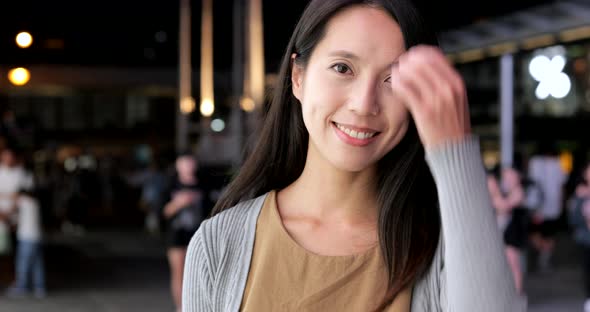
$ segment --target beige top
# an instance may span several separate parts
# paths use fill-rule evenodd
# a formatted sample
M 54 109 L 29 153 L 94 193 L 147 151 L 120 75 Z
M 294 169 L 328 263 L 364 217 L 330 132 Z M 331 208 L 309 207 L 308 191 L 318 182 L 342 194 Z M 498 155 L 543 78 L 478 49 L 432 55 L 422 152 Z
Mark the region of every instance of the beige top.
M 362 254 L 347 256 L 323 256 L 311 253 L 300 246 L 291 238 L 282 223 L 276 204 L 276 192 L 272 191 L 266 199 L 257 221 L 253 255 L 241 306 L 241 311 L 249 312 L 270 311 L 322 311 L 374 311 L 385 296 L 387 279 L 387 271 L 380 255 L 380 250 L 377 246 Z M 410 312 L 411 287 L 397 296 L 395 300 L 385 311 L 391 312 Z

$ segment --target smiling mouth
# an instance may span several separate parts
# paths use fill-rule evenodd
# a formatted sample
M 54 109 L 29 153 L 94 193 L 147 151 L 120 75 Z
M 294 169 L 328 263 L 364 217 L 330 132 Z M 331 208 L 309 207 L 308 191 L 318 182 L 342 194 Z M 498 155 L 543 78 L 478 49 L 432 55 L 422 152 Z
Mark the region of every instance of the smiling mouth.
M 376 136 L 377 135 L 381 133 L 377 131 L 363 131 L 355 129 L 352 129 L 338 123 L 334 122 L 332 123 L 340 130 L 345 133 L 352 138 L 359 140 L 366 140 Z

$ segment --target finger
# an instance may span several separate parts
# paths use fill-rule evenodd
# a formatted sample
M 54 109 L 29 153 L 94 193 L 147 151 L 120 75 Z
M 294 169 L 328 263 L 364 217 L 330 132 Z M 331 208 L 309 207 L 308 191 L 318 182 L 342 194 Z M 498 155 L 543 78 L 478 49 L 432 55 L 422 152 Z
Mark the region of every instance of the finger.
M 402 79 L 407 80 L 416 89 L 424 104 L 429 104 L 433 99 L 433 91 L 436 83 L 429 77 L 427 72 L 422 65 L 425 63 L 419 54 L 412 54 L 410 53 L 400 58 L 400 64 L 399 69 Z
M 464 128 L 466 133 L 470 132 L 470 118 L 467 100 L 467 95 L 464 83 L 462 78 L 449 62 L 440 49 L 429 47 L 419 47 L 412 51 L 415 59 L 423 58 L 423 62 L 420 62 L 422 69 L 428 72 L 428 76 L 435 82 L 435 91 L 438 97 L 443 100 L 442 103 L 454 103 L 461 112 L 459 119 Z
M 438 78 L 433 72 L 428 69 L 426 62 L 416 55 L 412 56 L 410 55 L 405 63 L 400 67 L 400 74 L 402 78 L 407 80 L 417 89 L 422 101 L 422 105 L 432 105 L 435 100 L 435 91 L 437 90 Z
M 436 102 L 441 103 L 456 103 L 462 101 L 462 95 L 461 85 L 456 80 L 457 76 L 448 64 L 447 60 L 440 57 L 441 53 L 434 49 L 421 47 L 411 51 L 409 58 L 413 60 L 422 73 L 422 79 L 429 82 L 431 86 L 430 89 L 433 105 L 436 105 Z
M 407 81 L 402 78 L 399 73 L 396 69 L 394 69 L 395 73 L 392 73 L 391 82 L 392 92 L 398 96 L 409 111 L 413 114 L 416 107 L 419 107 L 421 99 L 419 94 L 417 90 Z
M 443 75 L 440 71 L 434 69 L 432 65 L 421 57 L 414 57 L 412 72 L 416 83 L 420 83 L 424 86 L 419 90 L 425 103 L 424 105 L 428 105 L 436 110 L 441 110 L 437 106 L 442 102 L 455 101 L 457 98 Z
M 456 106 L 456 103 L 461 101 L 461 97 L 457 95 L 453 88 L 442 73 L 429 64 L 425 63 L 420 66 L 425 73 L 424 75 L 425 79 L 429 80 L 433 86 L 431 92 L 433 93 L 432 98 L 433 98 L 432 103 L 433 109 L 439 111 L 444 109 L 443 106 Z
M 457 99 L 463 98 L 465 89 L 464 82 L 461 76 L 453 66 L 439 49 L 422 49 L 424 58 L 432 71 L 438 73 L 443 79 L 443 81 L 447 82 L 451 87 L 454 94 Z
M 453 85 L 453 87 L 461 87 L 462 78 L 454 68 L 440 48 L 432 46 L 421 45 L 411 48 L 407 53 L 409 54 L 422 56 L 427 62 L 433 66 L 443 74 Z

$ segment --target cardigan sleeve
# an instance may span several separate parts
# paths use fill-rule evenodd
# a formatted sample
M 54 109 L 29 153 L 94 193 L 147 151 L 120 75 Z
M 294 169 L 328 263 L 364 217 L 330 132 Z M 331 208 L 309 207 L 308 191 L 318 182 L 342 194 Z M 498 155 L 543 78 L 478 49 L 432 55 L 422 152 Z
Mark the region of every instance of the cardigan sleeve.
M 503 244 L 496 221 L 486 183 L 485 174 L 480 153 L 478 140 L 473 136 L 458 141 L 448 142 L 426 151 L 426 158 L 436 183 L 438 193 L 442 226 L 442 243 L 444 247 L 442 268 L 439 273 L 440 291 L 441 307 L 442 311 L 465 312 L 478 311 L 482 312 L 503 311 L 525 311 L 525 306 L 517 294 L 504 252 Z
M 212 293 L 213 285 L 211 262 L 210 248 L 207 247 L 206 240 L 207 231 L 209 230 L 208 221 L 204 221 L 199 229 L 192 238 L 188 247 L 185 262 L 182 296 L 182 311 L 187 312 L 192 312 L 213 311 Z

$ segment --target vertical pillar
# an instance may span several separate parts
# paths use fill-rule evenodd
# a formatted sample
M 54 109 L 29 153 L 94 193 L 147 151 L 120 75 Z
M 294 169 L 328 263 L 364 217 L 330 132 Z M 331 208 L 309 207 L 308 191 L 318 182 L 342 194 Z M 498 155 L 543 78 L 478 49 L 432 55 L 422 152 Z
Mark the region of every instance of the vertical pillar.
M 176 151 L 184 151 L 188 146 L 188 138 L 189 128 L 188 117 L 186 107 L 182 109 L 183 105 L 192 100 L 191 96 L 192 92 L 191 83 L 192 85 L 191 76 L 192 72 L 191 59 L 191 13 L 190 0 L 180 0 L 180 9 L 179 13 L 180 17 L 179 30 L 179 90 L 178 101 L 176 109 L 177 113 L 176 132 Z
M 501 102 L 500 117 L 500 130 L 501 152 L 501 167 L 513 167 L 514 143 L 514 72 L 514 65 L 513 54 L 503 54 L 500 60 L 500 98 Z

